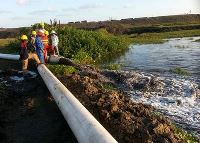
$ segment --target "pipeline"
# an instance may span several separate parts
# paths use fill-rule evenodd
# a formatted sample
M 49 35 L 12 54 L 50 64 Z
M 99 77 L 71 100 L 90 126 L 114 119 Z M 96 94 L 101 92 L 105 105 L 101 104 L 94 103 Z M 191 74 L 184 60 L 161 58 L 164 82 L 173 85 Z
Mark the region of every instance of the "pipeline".
M 66 87 L 58 80 L 44 64 L 40 64 L 37 68 L 38 71 L 44 81 L 46 85 L 56 102 L 65 119 L 72 130 L 79 143 L 117 143 L 117 142 L 104 127 L 100 124 L 84 106 L 80 103 Z M 17 60 L 19 59 L 18 55 L 0 54 L 0 58 L 4 59 Z M 55 62 L 59 62 L 60 58 L 58 57 L 53 59 L 52 60 L 50 56 L 49 60 Z

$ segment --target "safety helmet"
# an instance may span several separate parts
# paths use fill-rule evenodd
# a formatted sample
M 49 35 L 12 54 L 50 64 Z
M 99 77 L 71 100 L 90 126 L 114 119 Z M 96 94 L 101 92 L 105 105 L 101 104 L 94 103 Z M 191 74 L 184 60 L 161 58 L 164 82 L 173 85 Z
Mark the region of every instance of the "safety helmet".
M 26 35 L 22 35 L 21 38 L 21 40 L 28 40 L 28 37 Z
M 49 32 L 47 30 L 43 33 L 48 36 L 49 34 Z
M 43 21 L 42 23 L 41 21 L 40 26 L 44 26 L 45 25 Z
M 32 35 L 35 36 L 37 34 L 36 31 L 32 31 Z
M 53 29 L 50 34 L 57 34 Z

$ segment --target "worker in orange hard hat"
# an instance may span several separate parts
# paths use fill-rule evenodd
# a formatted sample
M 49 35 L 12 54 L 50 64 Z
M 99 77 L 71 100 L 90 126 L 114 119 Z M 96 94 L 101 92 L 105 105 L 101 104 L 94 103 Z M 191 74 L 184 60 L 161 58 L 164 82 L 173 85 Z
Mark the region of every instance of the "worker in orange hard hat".
M 22 35 L 21 38 L 20 49 L 19 53 L 20 55 L 20 59 L 22 62 L 22 69 L 24 74 L 27 73 L 28 61 L 29 59 L 33 59 L 38 63 L 36 64 L 40 64 L 40 61 L 37 55 L 32 51 L 30 51 L 30 48 L 28 46 L 28 37 L 26 35 Z

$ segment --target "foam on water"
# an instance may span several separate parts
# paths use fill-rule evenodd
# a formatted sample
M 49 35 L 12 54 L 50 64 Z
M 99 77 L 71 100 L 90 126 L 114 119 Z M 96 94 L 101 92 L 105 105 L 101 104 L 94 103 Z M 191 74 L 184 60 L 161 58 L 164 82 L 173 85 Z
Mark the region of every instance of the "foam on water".
M 178 124 L 184 128 L 193 132 L 199 135 L 200 135 L 200 91 L 198 83 L 196 83 L 195 79 L 188 79 L 184 77 L 176 77 L 164 76 L 160 77 L 145 73 L 136 73 L 138 77 L 137 78 L 138 81 L 149 81 L 153 78 L 158 84 L 157 89 L 153 89 L 145 90 L 137 89 L 133 87 L 131 91 L 128 91 L 128 93 L 132 98 L 135 102 L 140 103 L 148 104 L 153 106 L 157 108 L 158 111 L 163 113 L 173 120 Z M 131 84 L 131 77 L 133 80 L 133 77 L 129 76 L 126 80 L 128 81 L 130 85 L 132 84 L 133 86 L 133 81 Z M 147 86 L 149 84 L 144 83 L 144 86 Z M 135 76 L 134 77 L 136 80 Z

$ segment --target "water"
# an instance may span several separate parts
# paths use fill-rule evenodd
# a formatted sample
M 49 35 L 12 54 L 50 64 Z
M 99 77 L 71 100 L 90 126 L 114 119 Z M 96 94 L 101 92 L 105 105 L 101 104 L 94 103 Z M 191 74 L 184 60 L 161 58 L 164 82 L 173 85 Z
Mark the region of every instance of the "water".
M 166 42 L 162 44 L 156 44 L 138 45 L 134 45 L 130 46 L 130 50 L 123 56 L 122 56 L 115 62 L 123 65 L 123 69 L 128 70 L 138 69 L 144 71 L 153 71 L 164 72 L 177 67 L 180 67 L 185 69 L 191 73 L 199 77 L 200 73 L 200 42 L 194 42 L 195 40 L 200 39 L 200 37 L 193 37 L 191 38 L 180 38 L 170 39 Z
M 129 72 L 129 75 L 126 74 L 127 79 L 126 79 L 129 85 L 134 85 L 135 83 L 134 79 L 137 77 L 137 81 L 148 81 L 149 79 L 158 78 L 157 81 L 162 84 L 158 87 L 163 87 L 160 89 L 150 90 L 145 91 L 132 88 L 132 90 L 127 91 L 134 101 L 140 103 L 149 104 L 157 108 L 158 111 L 164 114 L 174 121 L 179 125 L 185 129 L 194 133 L 200 136 L 200 70 L 200 42 L 195 42 L 195 40 L 200 39 L 200 37 L 194 37 L 190 38 L 182 38 L 168 39 L 165 43 L 161 44 L 131 45 L 129 51 L 114 62 L 122 65 L 122 69 Z M 170 73 L 169 70 L 177 67 L 180 67 L 185 69 L 193 75 L 189 77 L 180 76 Z M 136 77 L 132 72 L 137 71 Z

